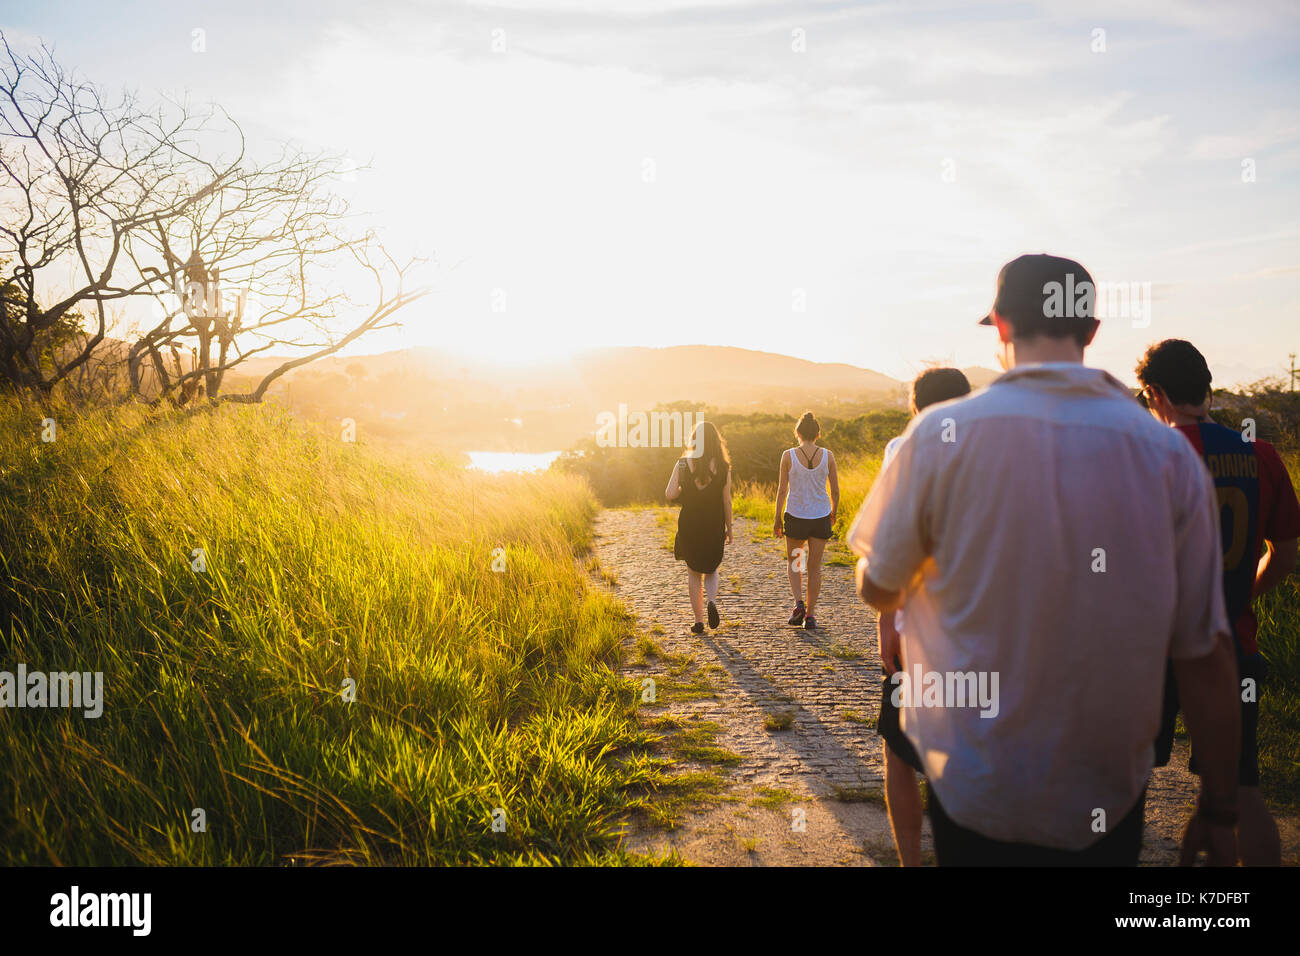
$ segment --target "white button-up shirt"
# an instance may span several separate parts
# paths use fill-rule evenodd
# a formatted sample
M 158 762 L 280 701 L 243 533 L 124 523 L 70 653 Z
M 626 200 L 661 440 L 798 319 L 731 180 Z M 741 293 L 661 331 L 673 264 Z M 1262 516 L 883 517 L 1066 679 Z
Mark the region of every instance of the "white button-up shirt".
M 1208 655 L 1229 628 L 1222 595 L 1219 518 L 1211 476 L 1184 435 L 1155 421 L 1110 374 L 1070 362 L 1017 366 L 978 394 L 930 407 L 910 423 L 894 456 L 885 464 L 850 531 L 849 544 L 867 563 L 867 575 L 880 588 L 906 591 L 907 631 L 903 643 L 902 724 L 946 813 L 958 824 L 994 839 L 1072 850 L 1088 847 L 1133 808 L 1149 776 L 1159 726 L 1166 659 Z

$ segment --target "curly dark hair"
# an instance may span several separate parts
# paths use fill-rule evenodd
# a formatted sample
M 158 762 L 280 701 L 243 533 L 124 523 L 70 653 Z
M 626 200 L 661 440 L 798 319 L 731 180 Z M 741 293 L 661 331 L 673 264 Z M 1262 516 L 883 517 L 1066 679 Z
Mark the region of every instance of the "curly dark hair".
M 914 414 L 933 404 L 967 395 L 972 390 L 968 379 L 960 369 L 949 367 L 935 367 L 924 370 L 913 381 L 910 391 L 910 401 Z
M 1160 388 L 1172 404 L 1179 405 L 1200 406 L 1210 393 L 1212 377 L 1204 356 L 1189 341 L 1178 339 L 1167 339 L 1149 347 L 1135 368 L 1138 380 L 1143 386 Z

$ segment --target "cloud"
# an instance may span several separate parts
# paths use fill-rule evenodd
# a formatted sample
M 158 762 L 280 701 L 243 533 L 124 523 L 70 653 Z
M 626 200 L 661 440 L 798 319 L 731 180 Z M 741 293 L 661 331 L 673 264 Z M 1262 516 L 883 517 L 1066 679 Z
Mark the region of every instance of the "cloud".
M 1290 275 L 1300 274 L 1300 266 L 1283 266 L 1261 269 L 1243 273 L 1235 273 L 1228 277 L 1231 281 L 1251 281 L 1263 278 L 1272 278 Z
M 209 14 L 209 53 L 188 53 L 189 12 L 166 9 L 147 35 L 106 11 L 90 14 L 76 25 L 36 10 L 22 28 L 68 42 L 90 76 L 146 89 L 185 85 L 225 106 L 264 142 L 288 137 L 374 161 L 355 183 L 356 206 L 373 213 L 395 239 L 461 265 L 443 276 L 438 309 L 472 329 L 497 284 L 511 289 L 507 333 L 542 346 L 565 335 L 587 342 L 723 341 L 743 326 L 745 345 L 787 352 L 821 348 L 865 365 L 884 348 L 900 362 L 943 348 L 961 364 L 987 363 L 988 342 L 967 321 L 987 307 L 997 266 L 1019 253 L 1044 249 L 1077 256 L 1100 278 L 1158 282 L 1180 331 L 1217 336 L 1232 304 L 1249 298 L 1250 315 L 1292 316 L 1286 267 L 1295 257 L 1300 114 L 1295 108 L 1297 5 L 1105 0 L 1086 7 L 1052 1 L 999 4 L 644 0 L 523 0 L 437 4 L 376 0 L 359 9 L 340 0 L 272 5 L 234 0 Z M 791 331 L 790 298 L 794 287 L 806 290 L 813 345 Z M 1127 373 L 1137 341 L 1111 330 L 1109 340 Z M 1242 186 L 1235 161 L 1259 154 L 1259 183 Z M 1091 52 L 1095 27 L 1107 30 L 1107 52 Z M 657 182 L 642 182 L 644 161 L 654 160 Z

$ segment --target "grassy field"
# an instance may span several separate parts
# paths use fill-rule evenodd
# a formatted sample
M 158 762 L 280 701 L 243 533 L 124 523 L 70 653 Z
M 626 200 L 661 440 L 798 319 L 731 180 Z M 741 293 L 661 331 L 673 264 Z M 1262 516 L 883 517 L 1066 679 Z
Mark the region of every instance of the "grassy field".
M 1260 700 L 1259 730 L 1261 786 L 1271 805 L 1295 813 L 1300 813 L 1300 571 L 1289 577 L 1275 590 L 1256 602 L 1255 610 L 1260 624 L 1258 639 L 1261 650 L 1269 662 Z M 1300 455 L 1293 454 L 1284 456 L 1294 484 L 1300 489 Z
M 57 441 L 41 442 L 40 413 L 0 401 L 0 670 L 104 672 L 103 716 L 62 709 L 0 710 L 0 861 L 6 864 L 640 863 L 617 849 L 618 821 L 658 799 L 665 769 L 635 711 L 636 688 L 618 676 L 619 650 L 632 625 L 615 601 L 589 585 L 580 564 L 596 505 L 585 482 L 568 474 L 484 477 L 450 463 L 398 457 L 309 428 L 271 409 L 232 406 L 181 414 L 136 409 L 57 415 Z M 1294 577 L 1260 603 L 1261 644 L 1272 665 L 1261 708 L 1260 736 L 1265 793 L 1278 809 L 1300 810 L 1300 584 Z M 842 495 L 836 535 L 844 535 L 879 468 L 879 457 L 863 455 L 841 462 Z M 771 526 L 772 488 L 740 482 L 734 508 Z M 195 832 L 195 810 L 203 810 L 207 830 Z
M 301 425 L 269 408 L 231 406 L 179 415 L 134 408 L 59 417 L 56 442 L 42 443 L 39 413 L 0 402 L 0 670 L 104 672 L 104 709 L 98 719 L 64 709 L 0 710 L 0 862 L 7 864 L 559 863 L 626 862 L 611 834 L 618 818 L 642 804 L 662 771 L 634 714 L 635 689 L 618 678 L 618 649 L 631 624 L 612 599 L 589 586 L 574 553 L 585 548 L 595 504 L 585 482 L 565 475 L 479 477 L 447 463 L 392 459 Z

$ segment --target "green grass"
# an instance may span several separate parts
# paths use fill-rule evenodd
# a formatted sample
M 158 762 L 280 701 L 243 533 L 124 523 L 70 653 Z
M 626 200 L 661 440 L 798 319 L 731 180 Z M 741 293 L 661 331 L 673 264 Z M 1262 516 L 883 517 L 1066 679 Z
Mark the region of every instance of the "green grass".
M 793 725 L 794 715 L 794 711 L 780 711 L 766 714 L 764 720 L 764 729 L 770 732 L 782 731 L 788 729 Z
M 618 582 L 617 574 L 605 568 L 595 556 L 589 556 L 586 563 L 586 567 L 589 573 L 607 586 L 611 587 L 615 586 Z
M 654 800 L 646 802 L 644 809 L 646 818 L 651 825 L 667 829 L 674 829 L 681 825 L 687 816 L 703 805 L 715 805 L 723 800 L 727 783 L 715 770 L 681 772 L 657 782 L 652 788 Z M 661 862 L 673 863 L 672 858 Z
M 871 803 L 884 808 L 885 804 L 884 791 L 880 788 L 845 787 L 838 785 L 833 785 L 831 795 L 834 800 L 844 803 Z
M 586 551 L 595 504 L 584 482 L 560 474 L 484 477 L 440 463 L 389 458 L 303 426 L 271 408 L 228 406 L 185 414 L 132 407 L 82 414 L 60 412 L 57 442 L 40 442 L 40 413 L 0 401 L 0 670 L 103 671 L 105 708 L 98 720 L 59 708 L 0 712 L 0 862 L 12 864 L 282 864 L 290 862 L 391 864 L 636 862 L 618 849 L 615 832 L 629 811 L 651 809 L 664 764 L 649 754 L 655 737 L 637 723 L 635 684 L 618 676 L 619 646 L 632 632 L 627 612 L 589 580 L 577 557 Z M 193 833 L 189 825 L 194 807 L 206 811 L 207 832 Z M 357 682 L 354 703 L 340 694 L 346 678 Z M 504 831 L 491 828 L 494 808 L 504 809 Z M 206 571 L 191 569 L 196 548 L 205 553 Z
M 643 717 L 642 725 L 651 730 L 664 734 L 660 741 L 666 751 L 681 759 L 700 763 L 732 766 L 743 761 L 742 756 L 718 745 L 716 741 L 723 728 L 718 723 L 697 718 L 660 714 Z
M 858 557 L 842 540 L 830 540 L 828 544 L 824 556 L 824 564 L 828 566 L 836 566 L 855 567 L 858 561 Z M 847 534 L 848 529 L 851 525 L 851 521 L 844 525 L 844 533 Z
M 749 800 L 749 806 L 758 807 L 774 810 L 780 810 L 785 806 L 792 803 L 797 799 L 797 795 L 790 790 L 766 786 L 761 786 L 755 789 L 755 796 Z
M 640 720 L 643 727 L 658 735 L 658 745 L 677 760 L 709 765 L 702 769 L 682 769 L 678 763 L 672 775 L 655 781 L 651 786 L 653 799 L 645 801 L 639 809 L 651 824 L 671 829 L 679 825 L 687 814 L 704 805 L 715 804 L 725 799 L 726 780 L 716 771 L 716 766 L 732 766 L 742 761 L 740 756 L 716 745 L 716 739 L 722 728 L 717 723 L 696 718 L 662 714 L 644 714 Z
M 711 699 L 717 697 L 717 688 L 704 669 L 691 670 L 692 664 L 686 662 L 670 670 L 670 675 L 657 680 L 658 699 L 660 703 L 669 702 L 676 703 L 694 700 Z
M 686 759 L 700 763 L 714 764 L 732 766 L 739 764 L 744 758 L 740 755 L 723 747 L 710 746 L 686 745 L 678 748 L 676 752 Z
M 631 656 L 627 658 L 627 663 L 636 666 L 645 666 L 651 660 L 664 658 L 663 650 L 656 641 L 646 634 L 638 634 L 634 643 Z
M 1293 574 L 1271 593 L 1256 602 L 1255 608 L 1259 623 L 1258 643 L 1268 662 L 1268 670 L 1261 686 L 1258 736 L 1260 755 L 1261 787 L 1271 806 L 1292 813 L 1300 812 L 1300 580 Z M 1300 469 L 1294 460 L 1289 463 L 1294 480 L 1300 478 Z
M 775 495 L 775 484 L 752 481 L 741 481 L 733 484 L 733 516 L 740 516 L 754 519 L 758 524 L 757 533 L 770 538 L 774 517 Z

